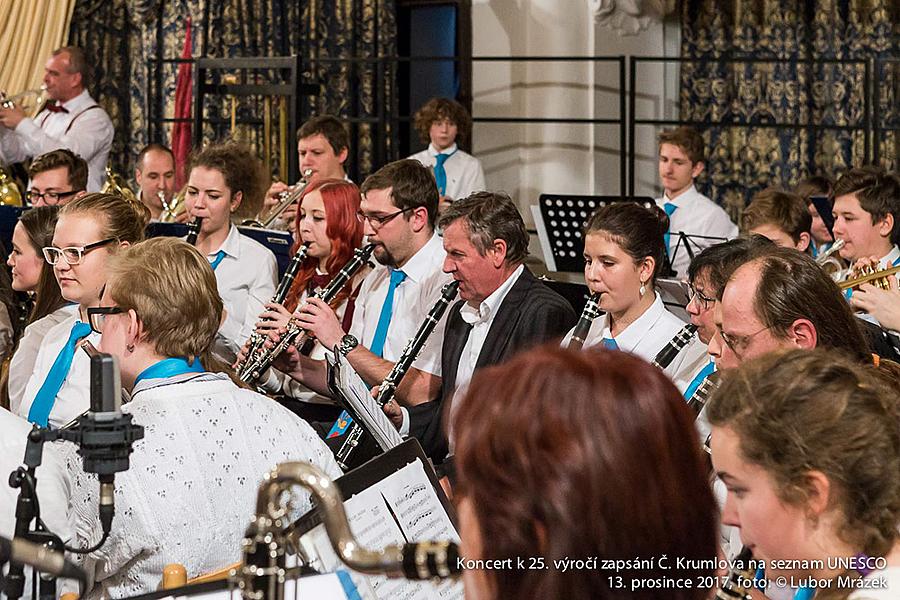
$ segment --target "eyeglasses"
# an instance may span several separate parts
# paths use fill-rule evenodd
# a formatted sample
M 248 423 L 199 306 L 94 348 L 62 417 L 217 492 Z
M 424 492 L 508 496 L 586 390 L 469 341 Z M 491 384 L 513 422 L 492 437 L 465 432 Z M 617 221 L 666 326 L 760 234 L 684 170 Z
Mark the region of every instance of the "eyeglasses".
M 127 311 L 117 306 L 112 307 L 96 307 L 88 308 L 88 318 L 91 330 L 101 335 L 105 323 L 106 317 L 110 315 L 121 314 Z
M 771 326 L 767 326 L 751 334 L 740 336 L 732 336 L 719 329 L 719 332 L 726 345 L 738 356 L 745 350 L 751 340 L 757 335 L 771 328 Z
M 691 284 L 689 284 L 691 295 L 689 299 L 689 303 L 694 301 L 696 299 L 698 303 L 704 311 L 709 310 L 710 306 L 715 303 L 715 299 L 706 297 Z
M 101 247 L 117 240 L 117 238 L 108 238 L 103 240 L 83 246 L 73 246 L 61 248 L 52 247 L 44 247 L 42 250 L 45 260 L 51 265 L 56 265 L 62 257 L 68 265 L 77 265 L 81 263 L 85 254 L 94 249 Z
M 419 207 L 409 207 L 390 214 L 381 216 L 377 215 L 369 215 L 365 214 L 361 211 L 357 212 L 357 217 L 360 223 L 364 224 L 367 220 L 371 227 L 376 230 L 381 228 L 387 223 L 399 215 L 409 211 L 414 210 Z
M 47 205 L 57 205 L 61 199 L 65 199 L 78 193 L 78 191 L 56 192 L 50 191 L 41 193 L 30 190 L 26 192 L 26 199 L 33 204 L 38 198 L 43 199 Z

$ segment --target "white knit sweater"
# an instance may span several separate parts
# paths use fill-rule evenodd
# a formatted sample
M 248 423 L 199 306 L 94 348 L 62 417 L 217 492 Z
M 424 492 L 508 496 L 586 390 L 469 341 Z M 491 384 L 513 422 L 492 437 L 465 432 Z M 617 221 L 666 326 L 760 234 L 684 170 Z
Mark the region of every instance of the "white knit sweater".
M 134 415 L 134 422 L 145 427 L 145 438 L 135 444 L 129 471 L 115 475 L 115 513 L 111 535 L 102 548 L 86 557 L 76 557 L 94 581 L 87 598 L 119 598 L 156 590 L 165 564 L 182 563 L 191 578 L 238 561 L 240 557 L 240 541 L 254 511 L 257 487 L 265 473 L 279 462 L 303 460 L 313 463 L 335 478 L 341 474 L 332 454 L 309 425 L 273 401 L 254 392 L 238 388 L 223 375 L 195 374 L 140 382 L 123 410 Z M 73 451 L 66 457 L 73 475 L 69 512 L 75 546 L 84 547 L 95 544 L 102 537 L 98 516 L 98 483 L 95 475 L 83 473 L 80 459 Z M 298 493 L 294 509 L 301 513 L 311 507 L 309 495 Z

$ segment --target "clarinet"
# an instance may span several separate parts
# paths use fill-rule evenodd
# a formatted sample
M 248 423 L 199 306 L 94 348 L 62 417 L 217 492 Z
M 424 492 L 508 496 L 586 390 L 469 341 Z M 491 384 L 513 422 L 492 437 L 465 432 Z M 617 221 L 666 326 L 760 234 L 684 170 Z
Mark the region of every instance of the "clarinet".
M 594 320 L 603 313 L 599 306 L 600 298 L 600 293 L 594 293 L 589 296 L 577 323 L 574 329 L 567 348 L 575 350 L 581 350 L 591 326 Z
M 751 564 L 752 554 L 749 548 L 743 547 L 733 563 L 721 585 L 716 591 L 715 600 L 752 600 L 748 589 L 752 586 L 754 579 L 754 572 Z
M 296 319 L 292 318 L 288 323 L 286 330 L 277 344 L 269 350 L 263 349 L 258 355 L 245 363 L 239 373 L 239 378 L 242 382 L 247 383 L 254 381 L 260 377 L 277 357 L 292 344 L 302 345 L 308 335 Z M 355 250 L 354 255 L 334 277 L 328 285 L 313 296 L 327 303 L 331 302 L 356 272 L 366 264 L 375 248 L 375 244 L 369 244 L 363 248 Z
M 380 386 L 376 402 L 382 408 L 394 398 L 398 386 L 420 352 L 449 305 L 457 295 L 459 282 L 455 280 L 444 285 L 441 292 L 441 296 L 430 311 L 414 336 L 410 339 L 400 357 Z M 365 430 L 358 420 L 354 419 L 341 445 L 336 453 L 336 460 L 338 464 L 345 472 L 351 468 L 354 450 L 358 447 Z
M 696 418 L 701 412 L 712 393 L 718 386 L 720 372 L 714 371 L 707 376 L 705 380 L 701 383 L 688 400 L 688 407 L 693 410 Z
M 656 356 L 651 364 L 663 370 L 668 367 L 677 356 L 687 345 L 694 337 L 697 330 L 697 326 L 689 323 L 684 326 Z
M 195 247 L 197 240 L 201 227 L 202 217 L 196 217 L 192 222 L 187 225 L 188 231 L 185 241 L 191 245 Z
M 305 243 L 299 247 L 297 251 L 291 260 L 269 303 L 283 304 L 285 299 L 295 280 L 301 265 L 308 255 L 309 244 Z M 249 346 L 245 358 L 235 365 L 235 370 L 240 372 L 246 362 L 254 360 L 263 348 L 267 336 L 255 330 L 249 338 Z

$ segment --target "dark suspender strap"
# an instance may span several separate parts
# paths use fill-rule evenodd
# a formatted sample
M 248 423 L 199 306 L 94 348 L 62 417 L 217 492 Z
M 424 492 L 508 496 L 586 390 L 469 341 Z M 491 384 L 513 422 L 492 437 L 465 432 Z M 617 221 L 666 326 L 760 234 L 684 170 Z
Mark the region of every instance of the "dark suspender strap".
M 65 131 L 64 135 L 68 133 L 77 119 L 84 113 L 93 109 L 98 109 L 101 107 L 96 104 L 86 108 L 75 115 L 70 122 Z

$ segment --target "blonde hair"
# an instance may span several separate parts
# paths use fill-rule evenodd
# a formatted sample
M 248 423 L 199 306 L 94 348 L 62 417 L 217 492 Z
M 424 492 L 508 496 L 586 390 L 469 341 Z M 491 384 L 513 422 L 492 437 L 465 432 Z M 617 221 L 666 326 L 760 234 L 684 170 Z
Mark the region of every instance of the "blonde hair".
M 146 341 L 152 345 L 158 354 L 169 357 L 199 357 L 204 366 L 210 370 L 211 349 L 223 314 L 223 304 L 218 292 L 215 276 L 207 260 L 191 245 L 177 238 L 159 237 L 131 246 L 110 260 L 107 292 L 121 309 L 135 311 L 143 325 Z
M 145 231 L 149 218 L 149 214 L 143 205 L 137 206 L 118 195 L 102 193 L 91 193 L 73 200 L 61 207 L 59 211 L 59 218 L 71 215 L 90 215 L 101 218 L 102 238 L 113 238 L 121 242 L 137 243 L 144 239 Z M 110 252 L 115 253 L 117 248 L 111 245 Z
M 714 426 L 730 426 L 740 439 L 740 453 L 745 460 L 766 470 L 775 481 L 776 493 L 783 502 L 802 507 L 809 496 L 807 474 L 813 470 L 822 472 L 831 482 L 834 494 L 829 503 L 841 515 L 838 536 L 869 556 L 885 556 L 900 537 L 897 528 L 900 521 L 900 403 L 888 377 L 879 369 L 858 364 L 833 351 L 816 349 L 772 353 L 751 361 L 726 374 L 708 406 L 709 422 Z M 827 597 L 846 597 L 841 591 Z

